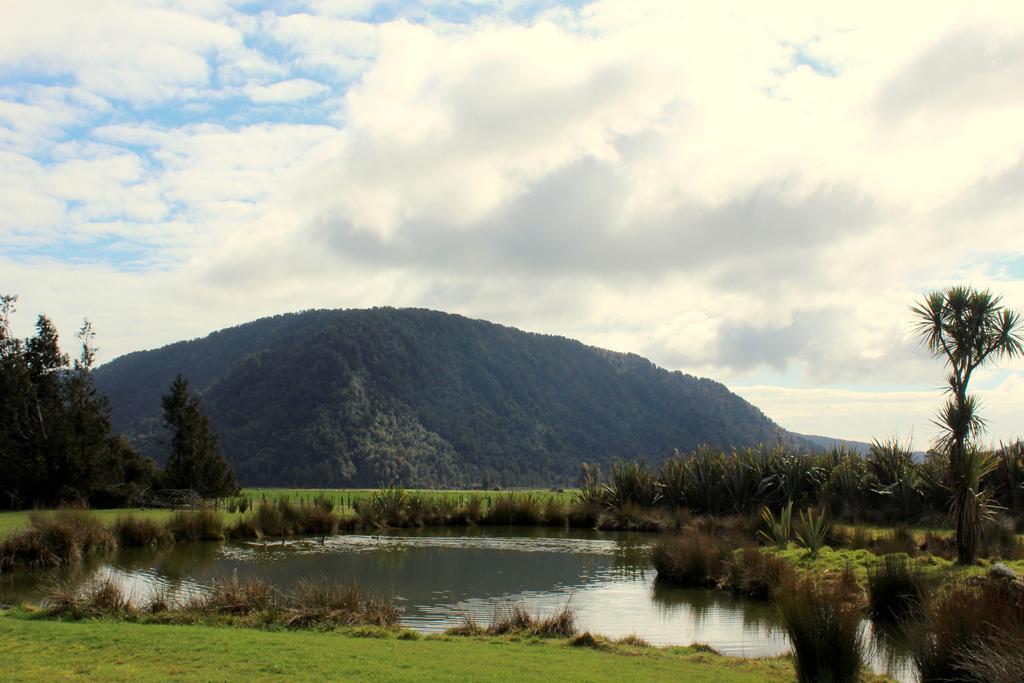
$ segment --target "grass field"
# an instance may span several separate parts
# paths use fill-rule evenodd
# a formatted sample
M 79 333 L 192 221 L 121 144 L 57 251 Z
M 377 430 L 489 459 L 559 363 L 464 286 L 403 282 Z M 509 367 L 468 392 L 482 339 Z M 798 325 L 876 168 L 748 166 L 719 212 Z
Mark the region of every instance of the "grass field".
M 790 659 L 747 659 L 724 657 L 690 648 L 649 648 L 616 646 L 607 650 L 571 647 L 565 640 L 445 637 L 418 638 L 391 632 L 368 631 L 377 637 L 357 637 L 336 632 L 297 632 L 259 631 L 226 627 L 149 625 L 110 621 L 64 622 L 30 618 L 20 613 L 0 612 L 0 679 L 7 681 L 65 680 L 142 681 L 241 680 L 335 680 L 386 681 L 451 680 L 640 681 L 669 680 L 738 682 L 794 680 Z

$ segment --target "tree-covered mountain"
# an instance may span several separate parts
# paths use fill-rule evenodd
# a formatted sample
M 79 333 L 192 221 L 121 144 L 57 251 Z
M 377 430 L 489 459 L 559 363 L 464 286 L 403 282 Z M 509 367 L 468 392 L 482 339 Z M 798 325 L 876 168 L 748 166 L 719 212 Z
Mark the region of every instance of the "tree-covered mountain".
M 791 438 L 760 411 L 715 381 L 664 370 L 636 355 L 610 352 L 561 337 L 528 333 L 513 328 L 429 310 L 380 308 L 369 310 L 317 310 L 262 319 L 155 350 L 131 353 L 94 370 L 96 385 L 110 397 L 114 427 L 126 433 L 144 453 L 162 460 L 168 448 L 161 420 L 161 394 L 180 372 L 199 393 L 226 455 L 242 484 L 309 486 L 374 485 L 393 482 L 416 486 L 555 484 L 573 482 L 583 462 L 605 465 L 618 458 L 663 458 L 675 449 L 690 450 L 702 443 L 730 447 Z

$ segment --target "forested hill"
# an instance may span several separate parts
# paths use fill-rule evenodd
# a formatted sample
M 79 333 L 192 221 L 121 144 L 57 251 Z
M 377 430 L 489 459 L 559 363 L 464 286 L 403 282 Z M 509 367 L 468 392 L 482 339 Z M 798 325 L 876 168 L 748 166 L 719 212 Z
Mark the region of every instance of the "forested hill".
M 272 317 L 216 332 L 206 337 L 121 357 L 95 370 L 96 385 L 110 397 L 114 428 L 128 435 L 146 454 L 160 458 L 166 442 L 161 422 L 160 398 L 180 371 L 200 397 L 241 484 L 254 485 L 321 486 L 369 486 L 393 482 L 413 486 L 558 484 L 574 481 L 583 462 L 607 465 L 613 460 L 641 456 L 659 460 L 676 449 L 689 450 L 704 442 L 729 448 L 788 437 L 759 410 L 714 381 L 661 369 L 642 357 L 599 349 L 562 337 L 534 334 L 486 322 L 429 310 L 384 308 L 368 310 L 318 310 Z

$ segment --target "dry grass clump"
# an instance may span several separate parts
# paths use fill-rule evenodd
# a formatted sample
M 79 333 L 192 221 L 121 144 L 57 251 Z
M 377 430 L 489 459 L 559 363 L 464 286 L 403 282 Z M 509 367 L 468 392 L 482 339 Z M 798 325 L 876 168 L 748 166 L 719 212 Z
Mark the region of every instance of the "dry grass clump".
M 184 605 L 186 609 L 207 613 L 231 615 L 247 615 L 257 612 L 266 612 L 276 607 L 276 591 L 270 583 L 260 578 L 247 578 L 240 581 L 236 572 L 229 577 L 212 582 L 207 593 L 197 595 Z
M 547 616 L 534 615 L 522 603 L 508 603 L 495 607 L 490 624 L 485 627 L 478 622 L 474 616 L 467 612 L 462 613 L 461 622 L 458 626 L 448 629 L 447 633 L 451 635 L 471 636 L 476 635 L 531 635 L 547 638 L 569 638 L 577 633 L 575 609 L 568 603 L 563 605 Z
M 401 610 L 389 601 L 367 596 L 354 583 L 342 584 L 331 582 L 323 578 L 301 580 L 287 597 L 287 618 L 286 625 L 290 628 L 322 628 L 338 626 L 370 625 L 381 627 L 394 627 L 400 622 Z
M 130 600 L 119 584 L 109 577 L 88 581 L 83 585 L 77 585 L 71 580 L 56 580 L 50 587 L 44 604 L 52 616 L 67 616 L 76 619 L 109 615 L 120 616 L 128 614 L 132 609 Z
M 77 584 L 68 580 L 54 582 L 44 605 L 50 615 L 77 618 L 111 616 L 132 620 L 180 623 L 211 622 L 260 627 L 277 626 L 292 629 L 327 629 L 339 627 L 360 627 L 393 628 L 399 624 L 402 610 L 389 601 L 365 595 L 356 585 L 334 583 L 322 578 L 300 581 L 289 593 L 283 593 L 261 578 L 240 578 L 235 574 L 213 582 L 207 590 L 178 599 L 170 589 L 156 591 L 145 604 L 135 605 L 116 582 L 108 578 Z

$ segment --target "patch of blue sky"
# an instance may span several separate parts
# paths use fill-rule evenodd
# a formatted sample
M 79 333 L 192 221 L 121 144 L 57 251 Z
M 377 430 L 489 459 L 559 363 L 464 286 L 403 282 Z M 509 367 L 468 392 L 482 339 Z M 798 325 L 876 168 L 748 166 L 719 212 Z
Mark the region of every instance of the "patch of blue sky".
M 1024 254 L 1017 254 L 1012 255 L 998 256 L 989 264 L 995 278 L 1001 280 L 1024 280 Z
M 403 19 L 413 22 L 441 21 L 454 24 L 468 24 L 481 19 L 491 17 L 499 17 L 518 22 L 528 22 L 547 11 L 558 8 L 578 9 L 591 3 L 593 0 L 524 0 L 520 2 L 489 2 L 478 0 L 464 0 L 452 2 L 408 2 L 386 1 L 377 3 L 364 15 L 358 18 L 373 23 L 383 23 Z
M 820 76 L 831 78 L 835 78 L 839 75 L 839 71 L 836 66 L 822 59 L 816 57 L 802 46 L 797 46 L 792 57 L 792 65 L 794 68 L 802 66 L 806 66 Z
M 167 262 L 166 246 L 149 244 L 130 240 L 117 236 L 101 236 L 89 240 L 79 241 L 62 241 L 44 244 L 20 245 L 16 243 L 0 244 L 0 248 L 7 258 L 16 261 L 28 262 L 41 260 L 62 262 L 73 265 L 101 265 L 123 271 L 151 270 Z

